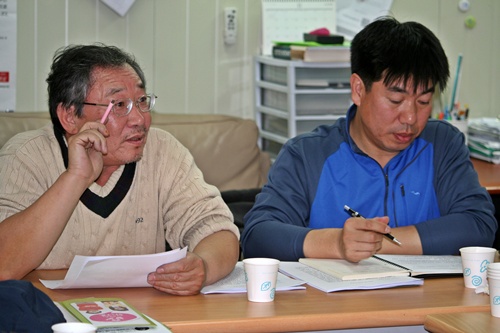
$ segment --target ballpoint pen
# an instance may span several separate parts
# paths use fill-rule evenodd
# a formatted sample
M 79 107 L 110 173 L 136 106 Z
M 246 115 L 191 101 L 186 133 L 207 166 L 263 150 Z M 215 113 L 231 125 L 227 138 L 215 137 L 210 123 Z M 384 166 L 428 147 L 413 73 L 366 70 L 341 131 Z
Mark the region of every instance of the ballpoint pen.
M 352 217 L 357 217 L 364 218 L 360 213 L 350 208 L 349 206 L 345 205 L 344 204 L 344 209 L 350 213 Z M 401 245 L 403 244 L 392 235 L 389 233 L 387 233 L 383 235 L 385 236 L 391 240 L 399 245 Z

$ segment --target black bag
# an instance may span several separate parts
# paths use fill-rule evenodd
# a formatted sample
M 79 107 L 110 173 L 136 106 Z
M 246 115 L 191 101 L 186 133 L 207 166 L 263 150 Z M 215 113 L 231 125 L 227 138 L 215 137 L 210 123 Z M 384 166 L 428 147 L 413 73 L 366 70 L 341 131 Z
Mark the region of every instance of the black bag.
M 25 333 L 52 333 L 51 325 L 66 321 L 62 313 L 47 295 L 35 287 L 29 281 L 15 280 L 9 280 L 5 281 L 0 281 L 0 333 L 6 332 Z

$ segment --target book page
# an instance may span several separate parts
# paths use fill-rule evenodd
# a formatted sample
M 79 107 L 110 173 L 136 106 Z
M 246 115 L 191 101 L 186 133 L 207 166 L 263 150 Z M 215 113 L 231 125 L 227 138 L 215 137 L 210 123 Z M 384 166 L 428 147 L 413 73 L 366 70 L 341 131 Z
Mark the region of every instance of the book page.
M 346 280 L 373 278 L 392 276 L 409 276 L 409 271 L 405 269 L 371 257 L 356 263 L 349 262 L 342 259 L 323 259 L 303 258 L 299 259 L 299 262 L 341 279 Z
M 460 256 L 446 255 L 377 255 L 374 256 L 394 263 L 398 265 L 403 266 L 411 270 L 411 276 L 428 275 L 460 274 L 462 274 L 462 265 Z

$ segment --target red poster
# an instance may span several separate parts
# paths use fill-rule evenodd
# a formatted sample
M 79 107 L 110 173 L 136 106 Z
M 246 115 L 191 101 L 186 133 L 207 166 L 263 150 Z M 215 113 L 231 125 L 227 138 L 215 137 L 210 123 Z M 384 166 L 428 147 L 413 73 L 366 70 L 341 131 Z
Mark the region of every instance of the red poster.
M 0 82 L 3 83 L 8 83 L 9 81 L 9 72 L 0 72 Z

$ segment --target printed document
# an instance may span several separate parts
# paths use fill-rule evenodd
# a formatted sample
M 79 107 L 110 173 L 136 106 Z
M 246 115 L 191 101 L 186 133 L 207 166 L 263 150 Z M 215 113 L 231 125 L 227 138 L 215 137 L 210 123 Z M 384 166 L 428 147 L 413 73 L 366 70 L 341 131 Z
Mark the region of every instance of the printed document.
M 187 247 L 185 248 L 172 250 L 167 252 L 145 255 L 113 256 L 75 256 L 67 273 L 64 280 L 40 280 L 44 286 L 50 289 L 96 288 L 148 287 L 152 287 L 147 282 L 147 275 L 158 267 L 164 264 L 174 262 L 186 257 Z

